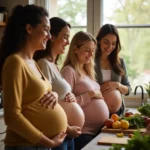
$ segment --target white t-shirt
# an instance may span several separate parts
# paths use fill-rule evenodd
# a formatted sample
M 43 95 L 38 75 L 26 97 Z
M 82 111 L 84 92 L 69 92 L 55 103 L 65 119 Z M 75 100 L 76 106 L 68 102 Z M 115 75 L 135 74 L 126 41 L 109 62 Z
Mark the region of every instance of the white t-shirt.
M 103 78 L 103 82 L 108 81 L 112 80 L 111 79 L 111 70 L 103 70 L 102 68 L 101 72 L 102 71 Z
M 64 99 L 66 95 L 66 94 L 71 92 L 71 87 L 68 82 L 64 79 L 58 69 L 56 69 L 56 65 L 55 64 L 51 62 L 46 59 L 39 59 L 41 60 L 37 60 L 39 61 L 37 62 L 39 66 L 43 73 L 50 82 L 51 82 L 52 86 L 52 91 L 57 92 L 58 96 L 59 96 L 59 100 L 64 100 Z

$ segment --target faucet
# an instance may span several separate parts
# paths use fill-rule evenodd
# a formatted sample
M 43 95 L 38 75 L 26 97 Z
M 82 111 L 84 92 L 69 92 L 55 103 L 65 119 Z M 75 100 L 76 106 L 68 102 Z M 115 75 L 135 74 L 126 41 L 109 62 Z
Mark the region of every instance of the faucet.
M 140 87 L 142 92 L 141 95 L 141 106 L 145 105 L 144 104 L 144 91 L 142 86 L 141 85 L 137 85 L 139 86 L 136 86 L 134 93 L 135 96 L 136 94 L 137 88 Z

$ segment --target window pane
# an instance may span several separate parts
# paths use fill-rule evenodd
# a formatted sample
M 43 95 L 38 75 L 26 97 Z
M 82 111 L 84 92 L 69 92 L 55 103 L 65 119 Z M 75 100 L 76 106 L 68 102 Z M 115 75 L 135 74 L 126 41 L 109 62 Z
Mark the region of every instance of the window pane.
M 58 16 L 65 19 L 68 22 L 73 26 L 86 26 L 87 24 L 87 0 L 58 0 L 57 3 L 58 7 L 57 11 L 58 9 Z
M 133 24 L 150 24 L 150 0 L 110 0 L 103 0 L 104 4 L 104 24 L 107 23 L 118 24 L 116 25 L 123 24 L 128 24 L 126 25 Z
M 148 28 L 139 28 L 127 29 L 121 28 L 123 29 L 117 29 L 119 30 L 120 38 L 122 46 L 122 49 L 120 53 L 121 55 L 125 60 L 127 67 L 128 74 L 130 79 L 133 90 L 136 85 L 141 85 L 145 86 L 144 83 L 148 83 L 146 82 L 150 81 L 150 49 L 149 51 L 150 45 L 150 41 L 149 43 L 150 37 L 150 29 Z
M 77 33 L 79 31 L 86 31 L 87 25 L 87 0 L 54 0 L 50 0 L 51 4 L 51 6 L 55 6 L 55 12 L 51 11 L 50 10 L 51 17 L 56 16 L 60 17 L 61 18 L 70 23 L 72 27 L 71 29 L 70 38 L 70 42 L 75 33 Z M 66 58 L 66 53 L 67 55 L 69 46 L 67 46 L 66 49 L 65 54 L 62 55 L 62 59 L 59 62 L 59 67 L 61 67 L 63 63 L 65 58 Z M 51 9 L 52 11 L 52 8 Z
M 70 40 L 71 40 L 75 33 L 79 32 L 80 31 L 86 31 L 86 28 L 72 28 L 71 31 Z

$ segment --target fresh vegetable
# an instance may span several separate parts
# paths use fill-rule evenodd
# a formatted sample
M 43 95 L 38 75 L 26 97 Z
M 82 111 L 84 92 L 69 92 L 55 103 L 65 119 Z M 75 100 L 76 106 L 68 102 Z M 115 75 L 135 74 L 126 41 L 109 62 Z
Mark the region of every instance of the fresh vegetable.
M 121 123 L 119 121 L 115 121 L 112 125 L 113 130 L 114 129 L 118 129 L 121 128 Z
M 126 117 L 122 117 L 122 120 L 127 120 L 129 123 L 129 128 L 137 129 L 140 128 L 144 128 L 145 126 L 145 121 L 143 117 L 137 115 L 133 115 L 133 116 Z
M 150 123 L 150 118 L 148 118 L 145 122 L 145 126 L 147 127 Z
M 146 104 L 143 106 L 141 106 L 137 109 L 142 115 L 150 117 L 150 104 Z
M 150 135 L 141 135 L 139 131 L 135 132 L 132 138 L 127 141 L 129 142 L 125 145 L 124 146 L 120 145 L 112 144 L 114 145 L 110 148 L 108 149 L 111 150 L 122 150 L 124 147 L 124 150 L 150 150 Z
M 150 97 L 150 82 L 146 84 L 145 83 L 145 88 L 147 92 L 149 99 Z
M 131 138 L 133 137 L 133 134 L 129 134 L 128 137 Z
M 128 116 L 133 115 L 133 113 L 131 112 L 126 112 L 125 115 L 125 117 L 130 117 Z
M 114 121 L 118 121 L 119 120 L 119 116 L 116 114 L 112 114 L 110 118 L 114 120 Z
M 121 133 L 117 133 L 116 136 L 119 137 L 124 137 L 124 135 L 122 131 Z
M 129 122 L 126 120 L 121 120 L 121 128 L 126 129 L 130 128 L 129 127 Z
M 114 121 L 111 119 L 106 119 L 104 123 L 107 128 L 112 128 L 112 125 Z

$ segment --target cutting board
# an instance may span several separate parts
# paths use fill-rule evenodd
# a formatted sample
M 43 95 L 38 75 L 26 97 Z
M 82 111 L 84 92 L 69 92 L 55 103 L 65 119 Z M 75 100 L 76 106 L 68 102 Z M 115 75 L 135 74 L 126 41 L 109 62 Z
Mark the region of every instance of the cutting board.
M 99 145 L 107 145 L 118 144 L 123 145 L 127 144 L 128 139 L 130 138 L 126 137 L 121 137 L 107 136 L 103 136 L 105 137 L 101 137 L 99 141 L 96 143 Z
M 111 133 L 119 133 L 121 132 L 126 133 L 130 133 L 128 134 L 133 133 L 139 129 L 119 129 L 107 128 L 105 125 L 101 130 L 102 132 Z M 138 130 L 142 133 L 144 133 L 146 130 L 146 128 L 141 128 Z

